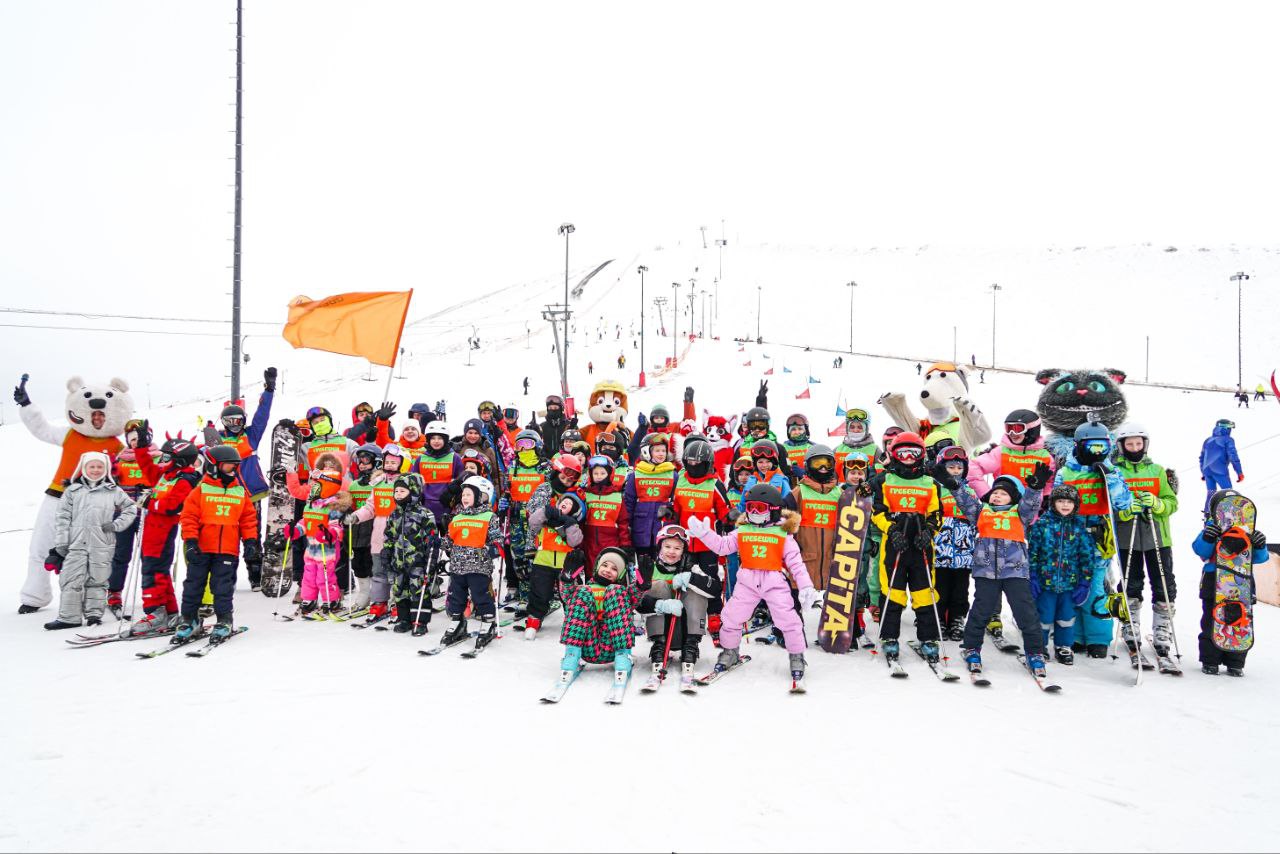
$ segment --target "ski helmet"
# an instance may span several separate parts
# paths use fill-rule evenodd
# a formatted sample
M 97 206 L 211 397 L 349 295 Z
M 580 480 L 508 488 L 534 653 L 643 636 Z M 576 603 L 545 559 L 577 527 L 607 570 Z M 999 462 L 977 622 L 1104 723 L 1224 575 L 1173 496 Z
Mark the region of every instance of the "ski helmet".
M 563 448 L 570 446 L 574 443 L 584 441 L 581 432 L 575 429 L 566 429 L 561 436 L 561 444 Z
M 367 458 L 375 468 L 382 460 L 383 454 L 383 450 L 373 443 L 364 443 L 353 452 L 353 456 L 357 461 L 362 457 Z
M 967 477 L 969 469 L 969 458 L 967 453 L 961 446 L 951 445 L 940 450 L 936 458 L 936 470 L 940 476 L 948 475 L 946 468 L 948 463 L 957 462 L 963 465 L 963 470 L 960 476 L 961 481 Z
M 477 414 L 479 415 L 488 410 L 495 418 L 499 413 L 499 408 L 496 403 L 490 400 L 486 400 L 477 405 Z
M 714 460 L 714 452 L 710 444 L 704 437 L 695 441 L 691 435 L 682 448 L 682 462 L 687 473 L 694 477 L 701 477 L 711 473 Z
M 804 438 L 808 440 L 810 433 L 810 426 L 807 417 L 801 413 L 796 413 L 789 416 L 786 421 L 786 426 L 787 438 L 791 439 L 791 427 L 798 426 L 803 428 Z
M 680 540 L 687 551 L 689 544 L 689 535 L 686 529 L 677 524 L 669 523 L 660 528 L 654 538 L 654 545 L 660 547 L 663 541 L 674 538 Z
M 835 458 L 834 451 L 828 446 L 821 444 L 814 444 L 809 447 L 804 458 L 804 466 L 806 475 L 820 483 L 830 482 L 835 477 Z
M 571 454 L 563 453 L 552 459 L 551 467 L 556 474 L 567 472 L 573 473 L 575 477 L 580 477 L 583 473 L 582 465 L 576 457 Z
M 894 436 L 889 446 L 889 454 L 892 459 L 904 465 L 914 465 L 920 461 L 924 453 L 924 444 L 919 435 L 913 432 L 900 432 Z
M 655 404 L 650 411 L 649 420 L 652 423 L 661 418 L 663 427 L 670 423 L 670 416 L 669 411 L 665 405 L 661 404 Z
M 235 404 L 229 404 L 222 409 L 220 415 L 220 421 L 226 431 L 233 434 L 237 434 L 243 431 L 247 420 L 247 415 L 243 407 Z
M 470 462 L 475 464 L 479 470 L 479 475 L 488 478 L 490 468 L 488 457 L 474 447 L 467 447 L 459 455 L 463 464 Z
M 312 491 L 317 494 L 319 498 L 326 499 L 335 496 L 341 489 L 343 479 L 341 473 L 325 470 L 312 473 L 311 477 Z
M 608 445 L 620 455 L 621 453 L 621 443 L 616 433 L 609 431 L 602 431 L 597 434 L 595 441 L 595 453 L 604 453 L 604 446 Z
M 608 456 L 601 454 L 597 454 L 588 459 L 586 468 L 588 473 L 598 467 L 604 467 L 611 475 L 614 467 L 614 461 Z
M 1005 420 L 1005 435 L 1010 444 L 1016 446 L 1025 446 L 1035 443 L 1041 436 L 1041 420 L 1038 414 L 1028 409 L 1018 409 L 1009 413 Z
M 748 432 L 755 430 L 768 430 L 770 423 L 770 416 L 768 411 L 762 407 L 757 406 L 750 408 L 744 416 L 744 422 L 747 426 Z
M 585 458 L 592 456 L 592 452 L 589 443 L 584 440 L 580 440 L 573 443 L 567 451 L 572 454 L 580 454 Z
M 503 418 L 509 421 L 516 422 L 518 423 L 520 416 L 520 409 L 514 405 L 510 405 L 503 408 L 502 413 Z
M 668 435 L 660 433 L 649 433 L 643 438 L 640 451 L 641 457 L 644 461 L 652 463 L 652 448 L 660 446 L 669 451 Z
M 864 453 L 854 451 L 845 456 L 843 467 L 846 471 L 853 469 L 860 469 L 864 471 L 870 468 L 871 462 L 870 456 Z
M 1137 422 L 1126 422 L 1117 428 L 1115 437 L 1118 443 L 1121 454 L 1130 462 L 1139 463 L 1145 458 L 1149 446 L 1150 438 L 1145 428 Z M 1126 438 L 1142 438 L 1142 446 L 1138 452 L 1129 452 L 1123 444 Z
M 208 457 L 216 466 L 225 463 L 233 463 L 237 465 L 241 465 L 242 459 L 238 450 L 235 446 L 227 444 L 220 444 L 205 448 Z
M 513 444 L 516 451 L 532 449 L 542 452 L 544 446 L 543 439 L 540 433 L 534 430 L 528 429 L 523 429 L 516 436 Z
M 1223 418 L 1225 419 L 1220 419 L 1216 422 L 1215 427 L 1220 427 L 1229 431 L 1235 428 L 1236 424 L 1232 420 Z
M 395 461 L 394 471 L 399 471 L 408 456 L 407 452 L 399 445 L 394 442 L 382 448 L 382 458 L 384 470 L 386 470 L 386 463 L 391 460 Z
M 426 427 L 421 431 L 424 438 L 429 440 L 431 436 L 436 435 L 440 436 L 448 443 L 450 436 L 449 429 L 444 421 L 440 420 L 434 420 L 427 423 Z
M 199 456 L 199 449 L 190 441 L 179 436 L 167 440 L 161 449 L 161 462 L 168 464 L 175 464 L 180 468 L 186 468 L 194 465 Z
M 549 415 L 553 406 L 558 411 L 563 411 L 564 407 L 564 401 L 562 397 L 552 394 L 554 395 L 548 395 L 545 400 L 545 407 Z
M 475 506 L 479 508 L 488 505 L 492 500 L 494 489 L 493 484 L 486 478 L 482 476 L 472 475 L 463 480 L 462 489 L 471 488 L 475 493 Z
M 763 458 L 772 460 L 776 465 L 779 458 L 779 452 L 777 444 L 771 440 L 767 439 L 760 439 L 753 444 L 750 449 L 750 454 L 753 460 Z
M 731 471 L 731 479 L 735 480 L 739 472 L 745 472 L 749 474 L 754 472 L 754 465 L 750 457 L 739 457 L 732 462 Z
M 866 410 L 859 408 L 855 408 L 844 411 L 844 428 L 846 438 L 859 437 L 865 438 L 869 435 L 870 417 Z
M 309 408 L 306 414 L 306 419 L 313 432 L 317 432 L 315 429 L 315 422 L 321 419 L 327 419 L 331 430 L 333 426 L 333 421 L 331 413 L 323 407 L 316 407 Z
M 893 438 L 905 432 L 902 428 L 896 425 L 891 425 L 886 428 L 882 435 L 882 443 L 887 449 Z
M 781 513 L 783 499 L 780 491 L 770 484 L 758 483 L 748 490 L 744 496 L 744 503 L 745 515 L 749 523 L 756 525 L 772 524 L 777 522 Z
M 1090 421 L 1080 424 L 1075 430 L 1073 436 L 1075 444 L 1074 453 L 1077 461 L 1086 465 L 1090 465 L 1103 461 L 1110 453 L 1112 449 L 1111 437 L 1105 425 L 1099 422 Z
M 557 503 L 566 498 L 571 500 L 572 507 L 568 514 L 572 517 L 580 524 L 585 521 L 587 513 L 587 509 L 585 501 L 577 493 L 571 492 L 565 492 L 555 498 Z

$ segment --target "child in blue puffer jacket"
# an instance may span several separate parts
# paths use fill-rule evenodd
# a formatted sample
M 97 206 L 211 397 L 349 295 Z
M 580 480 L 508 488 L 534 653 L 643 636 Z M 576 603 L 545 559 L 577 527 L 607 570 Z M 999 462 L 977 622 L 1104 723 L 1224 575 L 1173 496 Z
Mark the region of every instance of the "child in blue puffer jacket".
M 1063 665 L 1073 665 L 1073 647 L 1075 640 L 1076 608 L 1085 604 L 1099 560 L 1094 540 L 1084 519 L 1078 515 L 1079 495 L 1073 486 L 1063 484 L 1053 488 L 1049 498 L 1049 511 L 1031 526 L 1028 537 L 1031 572 L 1031 591 L 1036 600 L 1046 649 L 1052 628 L 1056 660 Z

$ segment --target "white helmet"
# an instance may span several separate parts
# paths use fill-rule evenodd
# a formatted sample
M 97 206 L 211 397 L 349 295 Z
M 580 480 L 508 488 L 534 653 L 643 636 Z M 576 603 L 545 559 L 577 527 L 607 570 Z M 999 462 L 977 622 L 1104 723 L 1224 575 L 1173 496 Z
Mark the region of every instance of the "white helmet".
M 462 486 L 465 487 L 469 486 L 474 488 L 477 492 L 479 497 L 479 506 L 487 505 L 492 502 L 494 488 L 491 482 L 486 478 L 476 475 L 471 475 L 464 480 Z
M 1130 437 L 1140 437 L 1149 441 L 1149 435 L 1146 429 L 1138 422 L 1125 422 L 1116 429 L 1115 436 L 1117 442 Z
M 428 423 L 423 431 L 424 438 L 428 438 L 434 435 L 441 435 L 447 442 L 450 437 L 449 429 L 443 421 L 436 420 Z

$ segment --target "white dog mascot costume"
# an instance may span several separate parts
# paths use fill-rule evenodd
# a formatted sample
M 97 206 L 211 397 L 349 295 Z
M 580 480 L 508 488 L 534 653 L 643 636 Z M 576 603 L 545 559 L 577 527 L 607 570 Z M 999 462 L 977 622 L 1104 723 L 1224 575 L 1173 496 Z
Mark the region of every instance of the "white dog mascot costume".
M 905 430 L 919 433 L 928 446 L 945 437 L 970 452 L 991 440 L 991 430 L 983 413 L 969 397 L 967 369 L 952 363 L 939 362 L 931 365 L 924 375 L 923 387 L 919 393 L 919 400 L 926 410 L 926 417 L 918 418 L 912 411 L 903 393 L 889 393 L 882 396 L 878 402 L 884 407 L 895 424 Z
M 30 613 L 52 602 L 51 574 L 44 569 L 45 558 L 53 545 L 56 513 L 64 488 L 64 481 L 71 476 L 82 454 L 89 451 L 105 452 L 113 459 L 123 446 L 119 437 L 128 421 L 133 417 L 134 409 L 127 382 L 113 377 L 106 386 L 87 384 L 77 375 L 66 382 L 65 414 L 69 425 L 56 426 L 48 421 L 38 407 L 31 402 L 25 390 L 26 375 L 13 394 L 22 422 L 37 439 L 61 447 L 60 460 L 37 513 L 29 548 L 27 578 L 21 590 L 19 613 Z

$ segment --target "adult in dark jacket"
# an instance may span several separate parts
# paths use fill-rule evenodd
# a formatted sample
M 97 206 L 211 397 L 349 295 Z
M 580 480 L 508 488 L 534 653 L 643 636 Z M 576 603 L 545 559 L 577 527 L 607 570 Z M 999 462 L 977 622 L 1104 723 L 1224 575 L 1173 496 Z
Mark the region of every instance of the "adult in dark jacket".
M 536 420 L 536 415 L 531 419 L 530 427 L 536 430 L 542 435 L 544 446 L 549 454 L 557 452 L 561 446 L 561 438 L 563 433 L 569 426 L 564 414 L 564 401 L 559 395 L 549 395 L 545 402 L 545 419 L 540 425 Z

